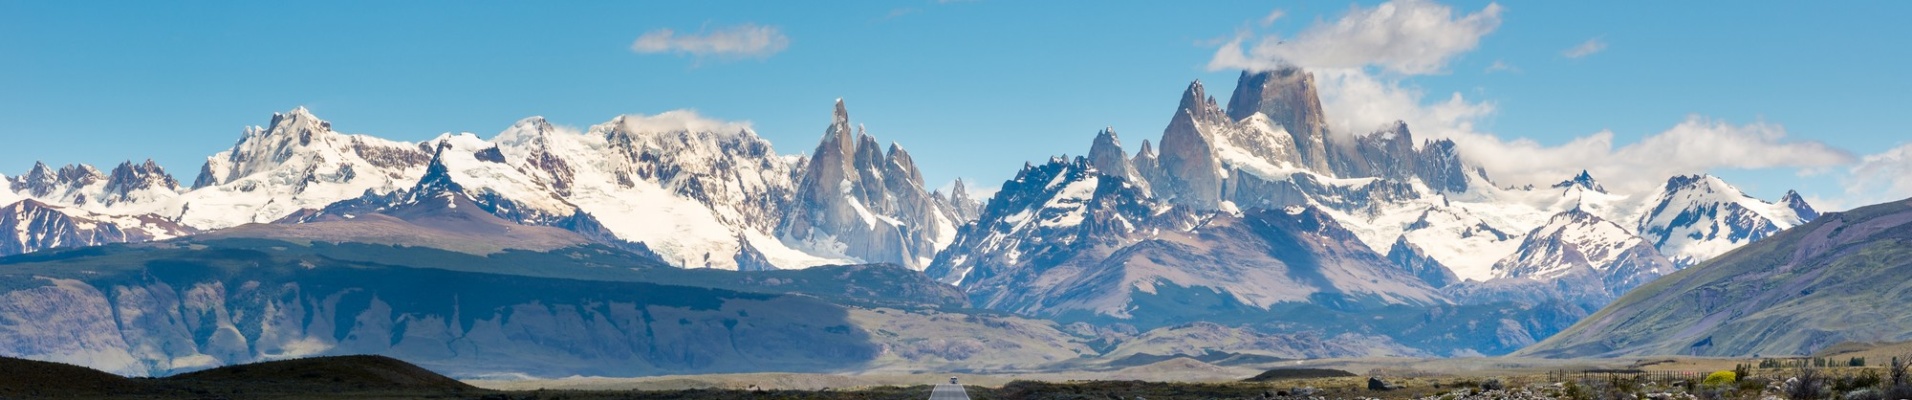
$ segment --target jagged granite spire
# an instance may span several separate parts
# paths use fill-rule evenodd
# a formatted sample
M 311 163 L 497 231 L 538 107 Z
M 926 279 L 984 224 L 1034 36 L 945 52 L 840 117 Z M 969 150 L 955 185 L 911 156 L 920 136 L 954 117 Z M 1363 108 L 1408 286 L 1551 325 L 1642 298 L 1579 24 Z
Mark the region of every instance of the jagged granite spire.
M 1115 132 L 1112 127 L 1104 129 L 1097 134 L 1087 157 L 1089 164 L 1101 173 L 1107 175 L 1122 177 L 1131 183 L 1142 187 L 1146 194 L 1148 183 L 1130 161 Z
M 1213 122 L 1220 113 L 1213 103 L 1204 102 L 1205 90 L 1198 79 L 1186 89 L 1179 109 L 1164 132 L 1159 154 L 1160 182 L 1155 182 L 1155 189 L 1166 196 L 1169 203 L 1190 206 L 1198 210 L 1211 210 L 1218 209 L 1222 200 L 1223 171 L 1215 153 L 1213 139 L 1202 131 L 1198 124 Z
M 794 200 L 774 232 L 786 242 L 815 253 L 850 258 L 873 263 L 893 263 L 920 270 L 926 266 L 937 251 L 952 238 L 955 223 L 937 200 L 923 187 L 921 175 L 907 152 L 894 145 L 886 153 L 873 137 L 865 133 L 852 134 L 846 108 L 839 98 L 831 123 L 803 171 Z

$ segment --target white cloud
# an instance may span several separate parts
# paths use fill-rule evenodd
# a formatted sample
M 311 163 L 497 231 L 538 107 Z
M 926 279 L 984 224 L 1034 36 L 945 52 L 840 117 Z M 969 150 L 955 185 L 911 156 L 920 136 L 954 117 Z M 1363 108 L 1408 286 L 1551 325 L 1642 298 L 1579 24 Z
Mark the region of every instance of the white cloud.
M 752 130 L 752 123 L 748 121 L 730 121 L 714 119 L 703 116 L 693 110 L 681 109 L 664 112 L 656 115 L 628 114 L 622 116 L 610 123 L 621 124 L 624 131 L 636 133 L 650 132 L 659 133 L 682 132 L 709 132 L 724 135 L 733 135 Z
M 1668 129 L 1630 144 L 1616 145 L 1614 133 L 1604 130 L 1551 146 L 1526 138 L 1507 139 L 1476 129 L 1476 124 L 1495 113 L 1494 103 L 1469 99 L 1458 93 L 1431 97 L 1407 81 L 1414 75 L 1438 73 L 1455 57 L 1475 49 L 1481 37 L 1496 30 L 1502 8 L 1494 3 L 1475 13 L 1458 16 L 1450 7 L 1423 0 L 1396 0 L 1370 8 L 1355 7 L 1339 20 L 1309 26 L 1289 41 L 1271 36 L 1255 39 L 1253 47 L 1243 48 L 1251 38 L 1243 34 L 1222 45 L 1208 64 L 1211 69 L 1239 68 L 1259 70 L 1294 64 L 1314 71 L 1329 125 L 1338 135 L 1364 134 L 1392 121 L 1403 120 L 1418 137 L 1454 139 L 1462 154 L 1502 185 L 1552 184 L 1587 168 L 1610 189 L 1637 193 L 1659 187 L 1672 175 L 1705 173 L 1719 169 L 1790 169 L 1803 174 L 1817 173 L 1854 162 L 1852 154 L 1817 141 L 1788 139 L 1784 126 L 1762 122 L 1735 124 L 1694 115 Z M 1893 177 L 1888 185 L 1912 191 L 1912 178 L 1898 179 L 1912 171 L 1912 160 L 1876 175 Z M 1564 54 L 1584 57 L 1605 48 L 1605 43 L 1597 37 Z M 1881 160 L 1911 160 L 1912 147 L 1894 156 L 1879 156 Z M 1497 59 L 1487 72 L 1519 70 Z M 1377 76 L 1371 66 L 1390 73 Z
M 1808 174 L 1853 162 L 1853 154 L 1816 141 L 1789 140 L 1784 126 L 1762 122 L 1738 125 L 1694 115 L 1670 128 L 1634 143 L 1616 146 L 1614 133 L 1605 130 L 1550 146 L 1525 138 L 1507 139 L 1475 129 L 1478 122 L 1496 112 L 1492 102 L 1471 101 L 1459 93 L 1428 100 L 1421 89 L 1402 82 L 1377 78 L 1359 70 L 1315 70 L 1328 123 L 1338 132 L 1366 133 L 1395 120 L 1405 121 L 1416 137 L 1454 139 L 1463 156 L 1486 170 L 1501 185 L 1543 185 L 1558 182 L 1586 168 L 1611 189 L 1627 191 L 1651 190 L 1673 175 L 1702 173 L 1721 168 L 1753 169 L 1792 168 Z M 1897 170 L 1912 173 L 1912 145 L 1895 158 L 1904 161 Z M 1905 190 L 1912 190 L 1912 177 L 1898 181 Z M 1898 177 L 1893 172 L 1882 172 L 1879 176 Z
M 1424 103 L 1422 90 L 1399 81 L 1385 80 L 1355 69 L 1325 69 L 1314 71 L 1328 125 L 1336 132 L 1364 134 L 1397 120 L 1406 121 L 1416 134 L 1446 137 L 1474 131 L 1473 122 L 1494 113 L 1494 104 L 1483 102 L 1471 102 L 1455 92 L 1442 102 Z
M 1464 155 L 1484 168 L 1502 185 L 1545 184 L 1561 180 L 1583 169 L 1589 170 L 1608 187 L 1622 191 L 1638 192 L 1653 189 L 1673 175 L 1706 173 L 1716 169 L 1764 169 L 1789 168 L 1807 173 L 1854 162 L 1853 154 L 1818 141 L 1789 139 L 1782 125 L 1760 122 L 1739 125 L 1695 115 L 1664 131 L 1616 148 L 1613 132 L 1603 131 L 1577 138 L 1558 146 L 1546 146 L 1529 139 L 1504 140 L 1496 136 L 1471 132 L 1452 137 Z
M 1844 180 L 1845 190 L 1850 200 L 1854 200 L 1858 204 L 1872 204 L 1912 197 L 1912 142 L 1878 153 L 1865 156 L 1849 170 L 1849 174 Z
M 679 34 L 668 28 L 650 31 L 637 38 L 630 47 L 634 52 L 645 54 L 669 53 L 686 54 L 700 58 L 713 57 L 731 59 L 753 58 L 764 59 L 788 48 L 789 40 L 777 27 L 746 23 L 741 25 L 718 29 L 704 34 Z
M 1595 37 L 1571 48 L 1562 51 L 1562 55 L 1569 58 L 1577 59 L 1589 56 L 1603 51 L 1607 48 L 1607 44 L 1600 38 Z
M 1310 26 L 1289 40 L 1272 35 L 1256 38 L 1252 46 L 1244 49 L 1250 39 L 1247 34 L 1239 35 L 1219 48 L 1208 65 L 1210 70 L 1233 69 L 1266 70 L 1288 63 L 1310 69 L 1335 68 L 1362 68 L 1373 64 L 1391 72 L 1411 75 L 1437 73 L 1455 56 L 1473 50 L 1481 37 L 1498 28 L 1502 8 L 1497 4 L 1490 4 L 1478 12 L 1457 17 L 1451 7 L 1425 0 L 1395 0 L 1370 8 L 1354 7 L 1338 21 Z

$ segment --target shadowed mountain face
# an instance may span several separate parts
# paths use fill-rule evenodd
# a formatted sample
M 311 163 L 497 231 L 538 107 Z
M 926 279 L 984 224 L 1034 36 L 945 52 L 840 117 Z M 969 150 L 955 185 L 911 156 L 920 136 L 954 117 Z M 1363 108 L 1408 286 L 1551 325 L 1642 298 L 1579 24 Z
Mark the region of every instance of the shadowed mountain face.
M 620 259 L 587 248 L 561 253 L 509 253 L 463 271 L 384 264 L 419 259 L 458 261 L 443 252 L 365 245 L 299 247 L 289 242 L 253 241 L 163 244 L 157 249 L 97 248 L 5 260 L 0 306 L 15 311 L 0 326 L 0 351 L 25 357 L 75 363 L 131 375 L 165 374 L 257 360 L 336 354 L 385 354 L 455 375 L 522 373 L 537 375 L 641 375 L 697 371 L 732 372 L 784 368 L 814 370 L 856 365 L 874 358 L 880 350 L 848 320 L 846 308 L 811 297 L 776 295 L 630 281 L 582 280 L 472 272 L 477 269 L 534 268 L 581 270 L 575 276 L 618 267 Z M 373 260 L 340 259 L 340 253 Z
M 1748 356 L 1753 355 L 1805 355 L 1843 341 L 1901 341 L 1912 337 L 1912 309 L 1904 306 L 1912 301 L 1912 263 L 1912 200 L 1903 200 L 1824 215 L 1811 222 L 1644 285 L 1567 330 L 1519 353 L 1549 357 L 1656 355 Z

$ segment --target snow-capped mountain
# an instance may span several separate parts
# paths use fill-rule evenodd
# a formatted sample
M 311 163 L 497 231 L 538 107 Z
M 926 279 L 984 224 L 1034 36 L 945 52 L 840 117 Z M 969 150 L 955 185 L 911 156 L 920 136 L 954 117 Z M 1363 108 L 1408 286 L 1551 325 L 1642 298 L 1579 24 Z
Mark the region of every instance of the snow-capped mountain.
M 179 196 L 179 182 L 150 159 L 142 163 L 124 162 L 114 168 L 110 174 L 84 164 L 68 164 L 56 170 L 39 161 L 26 173 L 9 180 L 9 185 L 15 192 L 54 205 L 97 213 L 124 215 L 155 213 Z
M 218 229 L 249 223 L 264 223 L 278 220 L 301 210 L 322 208 L 332 203 L 369 194 L 384 194 L 411 186 L 424 172 L 431 151 L 418 144 L 388 140 L 366 135 L 345 134 L 334 131 L 330 122 L 319 119 L 302 106 L 286 113 L 275 113 L 268 126 L 248 128 L 233 147 L 208 158 L 189 193 L 182 195 L 171 213 L 180 223 L 200 229 Z
M 1156 148 L 1146 139 L 1134 157 L 1124 160 L 1111 128 L 1097 134 L 1087 157 L 1076 162 L 1058 158 L 1043 166 L 1028 166 L 991 199 L 977 223 L 962 229 L 956 243 L 926 272 L 967 289 L 977 305 L 1024 313 L 1051 313 L 1074 309 L 1114 316 L 1133 315 L 1124 293 L 1154 284 L 1152 279 L 1183 287 L 1208 287 L 1260 308 L 1280 301 L 1310 303 L 1319 299 L 1266 297 L 1251 289 L 1233 287 L 1231 280 L 1265 286 L 1293 287 L 1265 271 L 1233 271 L 1221 266 L 1244 262 L 1331 270 L 1338 267 L 1261 260 L 1262 255 L 1223 252 L 1245 240 L 1272 240 L 1255 246 L 1294 246 L 1246 231 L 1232 237 L 1206 235 L 1200 226 L 1240 224 L 1251 216 L 1310 215 L 1327 221 L 1366 254 L 1387 254 L 1382 262 L 1407 282 L 1380 285 L 1408 297 L 1433 287 L 1448 293 L 1430 295 L 1434 302 L 1569 301 L 1595 308 L 1626 290 L 1685 265 L 1667 260 L 1680 249 L 1619 221 L 1657 221 L 1650 195 L 1610 192 L 1586 171 L 1548 187 L 1500 187 L 1447 140 L 1416 140 L 1407 124 L 1396 122 L 1364 134 L 1335 133 L 1325 128 L 1311 74 L 1292 68 L 1243 74 L 1225 110 L 1196 81 L 1184 92 Z M 1722 221 L 1720 229 L 1764 231 L 1773 224 L 1751 217 Z M 1101 223 L 1075 222 L 1083 208 L 1103 211 Z M 1794 195 L 1778 208 L 1810 208 Z M 1103 188 L 1113 179 L 1124 189 L 1104 194 Z M 1311 243 L 1334 242 L 1321 237 L 1287 238 Z M 1101 278 L 1093 274 L 1106 269 L 1125 272 Z M 1748 242 L 1724 241 L 1723 249 Z
M 1779 231 L 1803 224 L 1818 216 L 1817 212 L 1795 192 L 1790 191 L 1777 203 L 1769 203 L 1749 196 L 1718 178 L 1707 174 L 1671 177 L 1662 191 L 1652 200 L 1650 208 L 1638 221 L 1637 231 L 1669 258 L 1683 267 L 1696 264 L 1748 243 L 1773 235 Z
M 1542 251 L 1592 245 L 1532 238 L 1534 232 L 1551 226 L 1560 238 L 1601 237 L 1613 223 L 1555 225 L 1563 212 L 1622 223 L 1620 232 L 1642 238 L 1681 268 L 1810 219 L 1818 214 L 1795 193 L 1774 204 L 1751 198 L 1714 177 L 1676 177 L 1657 195 L 1610 192 L 1585 171 L 1550 187 L 1501 187 L 1447 140 L 1418 139 L 1404 122 L 1364 132 L 1335 132 L 1325 124 L 1312 74 L 1293 67 L 1242 74 L 1225 108 L 1197 81 L 1187 86 L 1159 141 L 1145 140 L 1131 157 L 1111 127 L 1097 134 L 1082 162 L 1061 158 L 1022 173 L 1069 177 L 1060 186 L 998 191 L 987 203 L 974 198 L 969 182 L 958 181 L 946 192 L 928 190 L 909 152 L 856 130 L 840 100 L 819 143 L 807 157 L 781 155 L 746 125 L 708 120 L 687 111 L 622 116 L 578 131 L 534 117 L 522 120 L 490 139 L 451 133 L 419 144 L 337 132 L 303 107 L 275 115 L 267 126 L 248 128 L 232 148 L 209 157 L 191 188 L 184 188 L 156 164 L 127 162 L 107 173 L 82 164 L 56 168 L 41 164 L 8 180 L 6 200 L 35 199 L 38 209 L 81 221 L 161 221 L 179 227 L 127 240 L 277 221 L 293 223 L 362 212 L 440 196 L 461 196 L 486 212 L 514 223 L 565 228 L 594 240 L 644 252 L 676 266 L 733 269 L 799 268 L 822 264 L 883 262 L 930 270 L 940 279 L 972 286 L 987 271 L 1044 271 L 1065 266 L 1064 259 L 1112 259 L 1113 251 L 1152 241 L 1208 246 L 1200 225 L 1230 226 L 1318 216 L 1425 288 L 1510 278 L 1551 280 L 1550 275 L 1506 272 L 1553 268 L 1567 253 Z M 1240 261 L 1197 257 L 1182 264 Z M 1419 299 L 1419 286 L 1394 297 Z M 35 236 L 31 224 L 15 236 Z M 1244 303 L 1267 304 L 1251 293 Z M 1030 184 L 1010 181 L 1005 190 Z
M 1547 224 L 1526 232 L 1517 251 L 1493 265 L 1495 277 L 1502 279 L 1523 279 L 1544 282 L 1573 282 L 1560 290 L 1568 291 L 1569 296 L 1595 308 L 1648 281 L 1674 271 L 1675 265 L 1644 240 L 1620 225 L 1580 209 L 1572 209 L 1553 216 Z
M 1101 172 L 1087 158 L 1079 157 L 1026 167 L 992 199 L 978 222 L 965 227 L 960 239 L 925 272 L 965 288 L 977 306 L 1034 315 L 1055 316 L 1076 313 L 1122 319 L 1145 317 L 1159 321 L 1159 313 L 1212 312 L 1217 310 L 1163 310 L 1154 304 L 1187 300 L 1186 296 L 1208 293 L 1225 297 L 1224 304 L 1265 311 L 1277 303 L 1323 301 L 1350 304 L 1440 304 L 1446 301 L 1414 276 L 1394 267 L 1317 209 L 1302 207 L 1285 210 L 1260 210 L 1243 214 L 1190 212 L 1188 208 L 1156 202 L 1124 177 Z
M 12 255 L 57 248 L 92 246 L 111 243 L 138 242 L 171 238 L 191 233 L 191 229 L 179 225 L 171 221 L 149 215 L 135 216 L 118 216 L 94 214 L 83 210 L 54 206 L 32 199 L 22 199 L 0 207 L 0 234 L 0 255 Z

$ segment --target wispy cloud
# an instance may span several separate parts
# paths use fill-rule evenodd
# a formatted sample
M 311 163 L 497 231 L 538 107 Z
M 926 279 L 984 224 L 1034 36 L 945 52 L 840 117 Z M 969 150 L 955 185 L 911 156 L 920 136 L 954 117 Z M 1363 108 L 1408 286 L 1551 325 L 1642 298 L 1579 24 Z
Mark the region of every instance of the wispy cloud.
M 1792 139 L 1783 125 L 1763 121 L 1740 124 L 1695 115 L 1631 144 L 1616 143 L 1616 134 L 1609 131 L 1591 133 L 1554 146 L 1523 138 L 1506 138 L 1477 129 L 1479 124 L 1496 113 L 1495 103 L 1470 99 L 1458 93 L 1430 97 L 1421 89 L 1403 81 L 1379 78 L 1357 70 L 1316 70 L 1323 108 L 1337 132 L 1365 133 L 1394 120 L 1403 120 L 1418 137 L 1454 139 L 1468 161 L 1483 168 L 1501 185 L 1551 184 L 1586 168 L 1611 189 L 1636 193 L 1657 187 L 1672 175 L 1705 173 L 1718 169 L 1790 169 L 1803 175 L 1821 173 L 1859 161 L 1861 165 L 1853 168 L 1846 188 L 1853 193 L 1891 193 L 1897 196 L 1912 196 L 1912 144 L 1884 153 L 1861 158 L 1820 141 Z
M 1234 69 L 1267 70 L 1290 64 L 1312 69 L 1329 68 L 1361 68 L 1372 65 L 1392 72 L 1411 75 L 1438 73 L 1455 56 L 1475 49 L 1481 37 L 1495 30 L 1500 22 L 1501 6 L 1492 3 L 1476 13 L 1457 16 L 1451 7 L 1425 0 L 1395 0 L 1370 8 L 1354 7 L 1337 21 L 1317 23 L 1288 40 L 1272 35 L 1257 37 L 1244 33 L 1223 45 L 1213 56 L 1208 66 L 1211 70 Z
M 891 10 L 878 20 L 889 20 L 916 13 L 923 11 L 917 8 L 904 7 L 906 8 L 896 8 Z
M 1818 141 L 1790 139 L 1783 125 L 1762 122 L 1737 124 L 1694 115 L 1668 129 L 1631 144 L 1615 147 L 1614 132 L 1604 131 L 1576 138 L 1559 146 L 1545 146 L 1528 139 L 1504 140 L 1495 136 L 1468 132 L 1452 137 L 1468 156 L 1504 184 L 1543 184 L 1559 180 L 1582 169 L 1590 170 L 1610 188 L 1637 192 L 1657 187 L 1669 176 L 1704 173 L 1717 169 L 1793 169 L 1806 174 L 1852 163 L 1856 157 L 1849 152 Z
M 1600 38 L 1596 37 L 1588 40 L 1578 45 L 1562 51 L 1562 55 L 1569 58 L 1577 59 L 1582 58 L 1604 51 L 1608 46 L 1606 42 Z
M 1878 153 L 1865 156 L 1848 171 L 1849 175 L 1842 182 L 1849 199 L 1859 201 L 1859 204 L 1869 204 L 1912 197 L 1912 142 Z
M 642 54 L 658 54 L 669 53 L 692 56 L 701 60 L 706 58 L 729 59 L 765 59 L 786 49 L 790 41 L 778 27 L 746 23 L 695 34 L 679 34 L 671 29 L 666 28 L 650 31 L 637 38 L 630 47 L 632 51 Z
M 1262 18 L 1259 23 L 1263 27 L 1267 27 L 1272 26 L 1274 22 L 1285 16 L 1285 11 L 1277 8 Z
M 1503 72 L 1513 72 L 1517 73 L 1522 71 L 1519 68 L 1502 60 L 1497 59 L 1484 70 L 1488 73 Z

